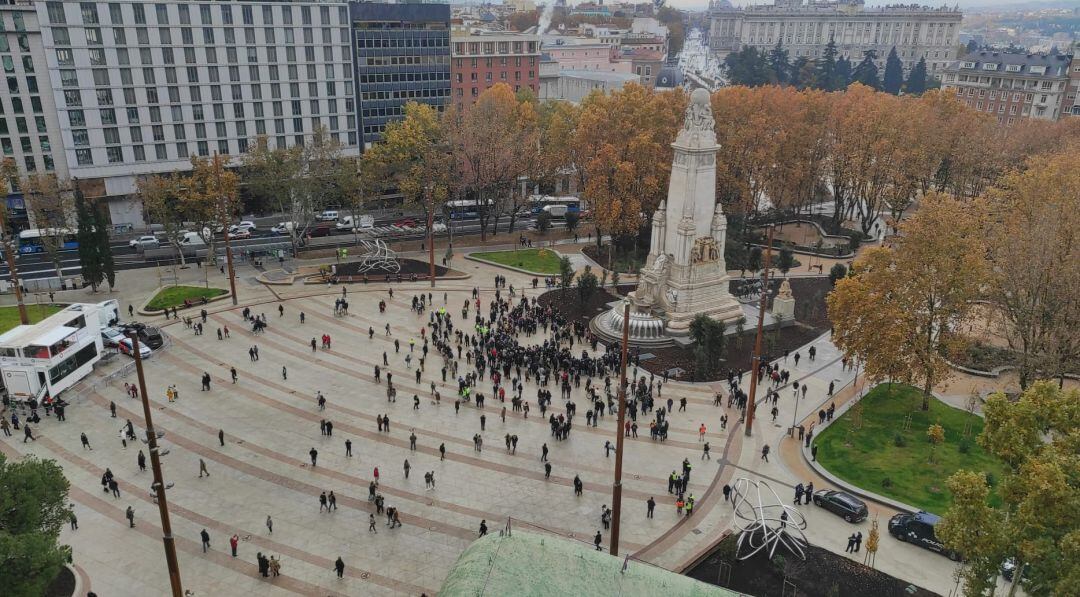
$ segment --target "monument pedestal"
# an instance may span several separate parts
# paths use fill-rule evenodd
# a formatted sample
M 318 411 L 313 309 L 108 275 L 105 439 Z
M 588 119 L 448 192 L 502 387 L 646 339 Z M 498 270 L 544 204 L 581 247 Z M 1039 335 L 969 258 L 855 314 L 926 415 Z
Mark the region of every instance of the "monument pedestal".
M 786 278 L 781 285 L 777 296 L 773 301 L 771 312 L 773 316 L 784 321 L 790 321 L 794 320 L 795 314 L 795 300 L 793 297 L 789 282 Z

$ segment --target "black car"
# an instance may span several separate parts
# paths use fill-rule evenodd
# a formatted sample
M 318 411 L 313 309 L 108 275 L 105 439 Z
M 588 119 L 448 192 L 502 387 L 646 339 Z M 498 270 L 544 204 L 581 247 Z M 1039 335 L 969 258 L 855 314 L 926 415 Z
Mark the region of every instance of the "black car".
M 146 344 L 150 348 L 155 350 L 164 345 L 164 339 L 162 334 L 158 328 L 135 322 L 121 326 L 125 333 L 129 331 L 134 331 L 137 333 L 140 343 Z
M 939 516 L 922 511 L 913 514 L 901 513 L 894 516 L 890 519 L 888 526 L 889 533 L 901 541 L 909 542 L 929 550 L 945 555 L 956 562 L 962 558 L 959 553 L 946 548 L 944 544 L 936 538 L 934 531 L 935 526 L 941 521 Z
M 865 520 L 868 515 L 868 509 L 865 503 L 857 498 L 847 493 L 833 490 L 822 489 L 815 492 L 813 496 L 813 503 L 840 516 L 849 523 L 856 523 Z

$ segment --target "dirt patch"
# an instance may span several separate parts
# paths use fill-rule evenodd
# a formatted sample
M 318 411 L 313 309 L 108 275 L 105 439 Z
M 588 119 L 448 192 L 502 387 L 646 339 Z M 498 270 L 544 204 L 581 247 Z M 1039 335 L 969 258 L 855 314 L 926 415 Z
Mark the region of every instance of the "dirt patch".
M 761 596 L 781 595 L 795 590 L 796 594 L 812 597 L 873 595 L 877 597 L 933 597 L 937 594 L 861 564 L 861 558 L 857 561 L 812 545 L 807 547 L 805 561 L 779 547 L 776 557 L 784 560 L 771 561 L 764 551 L 747 560 L 736 560 L 734 556 L 737 533 L 724 540 L 696 566 L 687 572 L 687 576 L 711 584 L 752 595 Z M 722 563 L 730 565 L 730 577 L 726 567 Z M 785 590 L 785 580 L 790 584 Z
M 598 289 L 586 300 L 582 300 L 576 288 L 551 290 L 539 296 L 538 301 L 542 306 L 555 308 L 569 321 L 579 321 L 587 325 L 590 320 L 607 309 L 610 302 L 620 300 L 621 296 L 612 294 L 610 288 Z M 619 290 L 624 293 L 633 290 L 634 285 L 620 285 Z

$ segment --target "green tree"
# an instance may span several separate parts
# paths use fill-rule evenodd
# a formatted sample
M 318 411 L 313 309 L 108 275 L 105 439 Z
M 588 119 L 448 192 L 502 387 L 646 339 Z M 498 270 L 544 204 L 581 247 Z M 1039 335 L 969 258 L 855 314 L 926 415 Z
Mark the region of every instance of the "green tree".
M 717 370 L 723 358 L 726 339 L 726 326 L 724 322 L 715 320 L 704 314 L 698 314 L 691 322 L 689 329 L 689 334 L 694 343 L 693 352 L 695 360 L 695 379 L 703 379 Z
M 559 275 L 561 283 L 561 288 L 565 289 L 569 289 L 575 275 L 574 269 L 569 257 L 563 256 L 559 262 Z
M 852 82 L 857 82 L 867 86 L 873 89 L 881 89 L 881 83 L 879 75 L 879 70 L 875 62 L 876 58 L 876 50 L 866 50 L 862 61 L 856 66 L 852 74 Z
M 577 282 L 579 297 L 583 302 L 588 300 L 594 293 L 599 286 L 599 282 L 596 275 L 591 270 L 591 265 L 586 265 L 582 274 L 578 278 Z M 560 266 L 561 269 L 561 261 Z
M 912 95 L 922 95 L 927 89 L 927 72 L 925 58 L 920 58 L 914 67 L 910 71 L 905 87 L 906 93 Z
M 776 266 L 786 277 L 787 274 L 794 265 L 795 261 L 794 254 L 791 248 L 787 246 L 781 248 L 778 254 Z
M 843 279 L 847 274 L 847 267 L 840 263 L 836 263 L 830 268 L 829 277 L 831 284 L 835 286 L 838 280 Z
M 890 51 L 886 61 L 886 65 L 882 81 L 882 90 L 893 95 L 899 95 L 903 82 L 903 68 L 894 46 Z
M 762 249 L 756 245 L 750 248 L 747 260 L 747 269 L 756 273 L 758 271 L 762 268 Z
M 967 563 L 963 572 L 967 595 L 983 595 L 992 590 L 998 567 L 1005 558 L 1012 557 L 1018 564 L 1011 595 L 1019 584 L 1030 595 L 1074 595 L 1080 572 L 1080 484 L 1080 390 L 1063 391 L 1050 382 L 1038 382 L 1028 388 L 1015 403 L 1000 393 L 988 397 L 984 409 L 986 425 L 978 438 L 979 445 L 1007 463 L 1009 470 L 1000 482 L 1001 507 L 989 506 L 986 475 L 977 471 L 960 471 L 949 478 L 949 487 L 955 499 L 937 529 L 937 535 L 949 548 L 961 553 Z
M 791 66 L 789 62 L 789 52 L 782 45 L 782 40 L 778 40 L 777 45 L 768 53 L 768 79 L 770 83 L 783 85 L 790 81 Z
M 47 585 L 56 577 L 64 563 L 70 559 L 70 548 L 57 543 L 61 527 L 70 520 L 71 512 L 68 507 L 69 484 L 59 465 L 50 460 L 41 460 L 31 455 L 13 463 L 8 463 L 5 456 L 0 452 L 0 584 L 5 595 L 13 597 L 36 597 L 44 594 Z
M 826 91 L 833 91 L 844 88 L 847 83 L 842 83 L 838 78 L 837 61 L 838 51 L 834 40 L 831 37 L 820 59 L 816 62 L 817 72 L 817 87 Z
M 536 218 L 535 223 L 537 230 L 544 234 L 551 228 L 551 221 L 552 219 L 550 213 L 546 211 L 541 211 Z
M 729 82 L 734 85 L 757 86 L 766 84 L 769 80 L 767 63 L 764 56 L 755 48 L 751 46 L 744 46 L 739 52 L 730 54 L 724 60 Z
M 99 224 L 95 230 L 95 245 L 98 251 L 98 255 L 101 260 L 101 268 L 111 292 L 115 287 L 116 275 L 115 261 L 105 218 L 101 211 L 105 207 L 96 203 L 90 207 L 96 215 L 96 219 Z
M 77 230 L 78 252 L 82 278 L 91 285 L 92 290 L 96 292 L 99 286 L 105 279 L 104 271 L 99 249 L 97 245 L 97 228 L 104 226 L 97 221 L 96 214 L 87 202 L 81 190 L 77 188 L 74 191 L 74 206 Z
M 568 231 L 575 232 L 580 222 L 580 214 L 573 212 L 568 212 L 565 216 L 565 225 Z
M 818 87 L 817 74 L 815 64 L 808 57 L 800 56 L 793 63 L 791 69 L 791 83 L 795 85 L 798 89 L 813 89 Z
M 837 59 L 834 90 L 842 90 L 847 88 L 852 81 L 853 69 L 850 59 L 846 56 Z

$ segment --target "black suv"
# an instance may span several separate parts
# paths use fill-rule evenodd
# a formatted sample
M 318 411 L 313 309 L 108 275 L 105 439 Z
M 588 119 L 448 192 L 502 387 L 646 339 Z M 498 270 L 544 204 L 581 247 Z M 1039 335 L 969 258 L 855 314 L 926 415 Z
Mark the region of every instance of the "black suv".
M 822 489 L 815 492 L 813 496 L 814 504 L 834 513 L 850 523 L 856 523 L 865 520 L 868 515 L 868 509 L 865 503 L 857 498 L 847 493 L 833 490 Z
M 150 348 L 155 350 L 164 345 L 164 339 L 162 334 L 158 328 L 135 322 L 137 323 L 122 324 L 121 329 L 125 332 L 134 331 L 137 333 L 140 343 L 146 344 Z
M 890 519 L 888 526 L 889 533 L 901 541 L 909 542 L 929 550 L 945 555 L 956 562 L 962 558 L 959 553 L 946 548 L 944 544 L 935 537 L 934 528 L 940 521 L 940 517 L 923 511 L 913 514 L 901 513 L 894 516 Z

